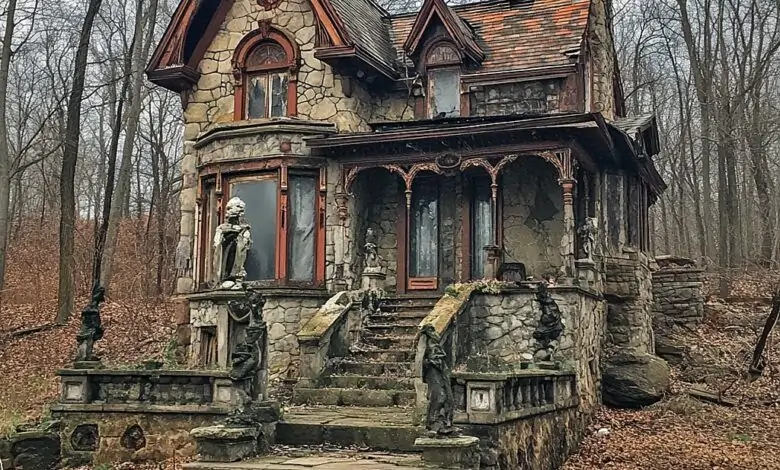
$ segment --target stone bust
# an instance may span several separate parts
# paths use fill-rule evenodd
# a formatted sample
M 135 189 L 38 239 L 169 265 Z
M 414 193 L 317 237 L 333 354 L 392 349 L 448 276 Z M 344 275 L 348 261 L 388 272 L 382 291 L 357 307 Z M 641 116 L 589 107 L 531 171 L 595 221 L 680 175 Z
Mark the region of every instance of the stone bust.
M 216 229 L 213 243 L 214 253 L 215 280 L 218 288 L 228 289 L 233 288 L 238 289 L 242 287 L 242 282 L 246 275 L 245 264 L 248 252 L 252 243 L 250 230 L 251 226 L 244 222 L 245 204 L 239 197 L 233 197 L 228 202 L 226 206 L 225 222 L 219 225 Z

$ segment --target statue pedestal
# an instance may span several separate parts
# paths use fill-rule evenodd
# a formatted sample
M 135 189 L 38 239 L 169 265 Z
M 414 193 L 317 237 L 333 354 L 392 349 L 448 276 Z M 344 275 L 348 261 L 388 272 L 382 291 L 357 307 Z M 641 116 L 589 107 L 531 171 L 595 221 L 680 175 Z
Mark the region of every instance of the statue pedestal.
M 384 290 L 384 282 L 386 278 L 386 274 L 382 267 L 367 267 L 363 269 L 362 278 L 362 282 L 361 289 L 365 291 L 374 290 Z
M 599 282 L 598 273 L 596 269 L 596 263 L 591 259 L 587 258 L 585 259 L 579 259 L 575 261 L 575 266 L 577 278 L 577 283 L 581 288 L 599 290 Z
M 457 437 L 443 437 L 419 438 L 415 440 L 415 447 L 422 448 L 422 458 L 425 463 L 438 466 L 445 468 L 457 468 L 473 470 L 478 470 L 480 466 L 479 443 L 479 438 L 470 436 L 459 436 Z
M 98 360 L 99 361 L 74 361 L 74 369 L 99 369 L 103 368 L 102 362 Z

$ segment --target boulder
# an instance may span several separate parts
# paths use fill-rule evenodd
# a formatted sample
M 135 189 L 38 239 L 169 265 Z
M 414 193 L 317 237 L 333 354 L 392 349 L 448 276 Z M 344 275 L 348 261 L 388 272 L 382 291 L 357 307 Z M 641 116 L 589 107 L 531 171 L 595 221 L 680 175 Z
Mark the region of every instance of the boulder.
M 669 377 L 670 369 L 665 360 L 649 354 L 634 352 L 623 352 L 611 357 L 607 360 L 602 378 L 602 400 L 607 405 L 622 408 L 637 408 L 650 405 L 660 400 L 669 387 Z

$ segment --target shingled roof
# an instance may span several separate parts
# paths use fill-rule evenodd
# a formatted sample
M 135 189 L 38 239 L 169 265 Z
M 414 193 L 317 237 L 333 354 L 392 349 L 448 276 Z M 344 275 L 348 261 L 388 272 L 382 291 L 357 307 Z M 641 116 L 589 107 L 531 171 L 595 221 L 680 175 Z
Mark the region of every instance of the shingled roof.
M 371 0 L 330 0 L 333 7 L 341 18 L 350 40 L 366 54 L 391 69 L 395 68 L 395 60 L 396 54 L 390 36 L 390 23 L 387 12 Z
M 481 71 L 515 70 L 572 64 L 570 55 L 578 53 L 583 41 L 588 18 L 591 0 L 487 0 L 482 2 L 450 7 L 454 12 L 474 30 L 477 43 L 486 56 L 482 64 Z M 391 35 L 396 51 L 401 51 L 417 17 L 416 13 L 391 16 Z

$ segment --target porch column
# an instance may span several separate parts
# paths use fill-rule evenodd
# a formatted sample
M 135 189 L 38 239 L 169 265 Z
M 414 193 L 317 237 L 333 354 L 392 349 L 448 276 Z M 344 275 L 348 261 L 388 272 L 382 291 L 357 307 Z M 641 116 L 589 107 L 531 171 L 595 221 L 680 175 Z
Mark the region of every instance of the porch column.
M 564 178 L 560 182 L 563 192 L 563 221 L 564 229 L 561 244 L 561 253 L 563 260 L 563 264 L 561 268 L 561 274 L 565 277 L 574 277 L 575 245 L 575 238 L 576 234 L 574 212 L 574 188 L 577 180 L 570 178 Z

